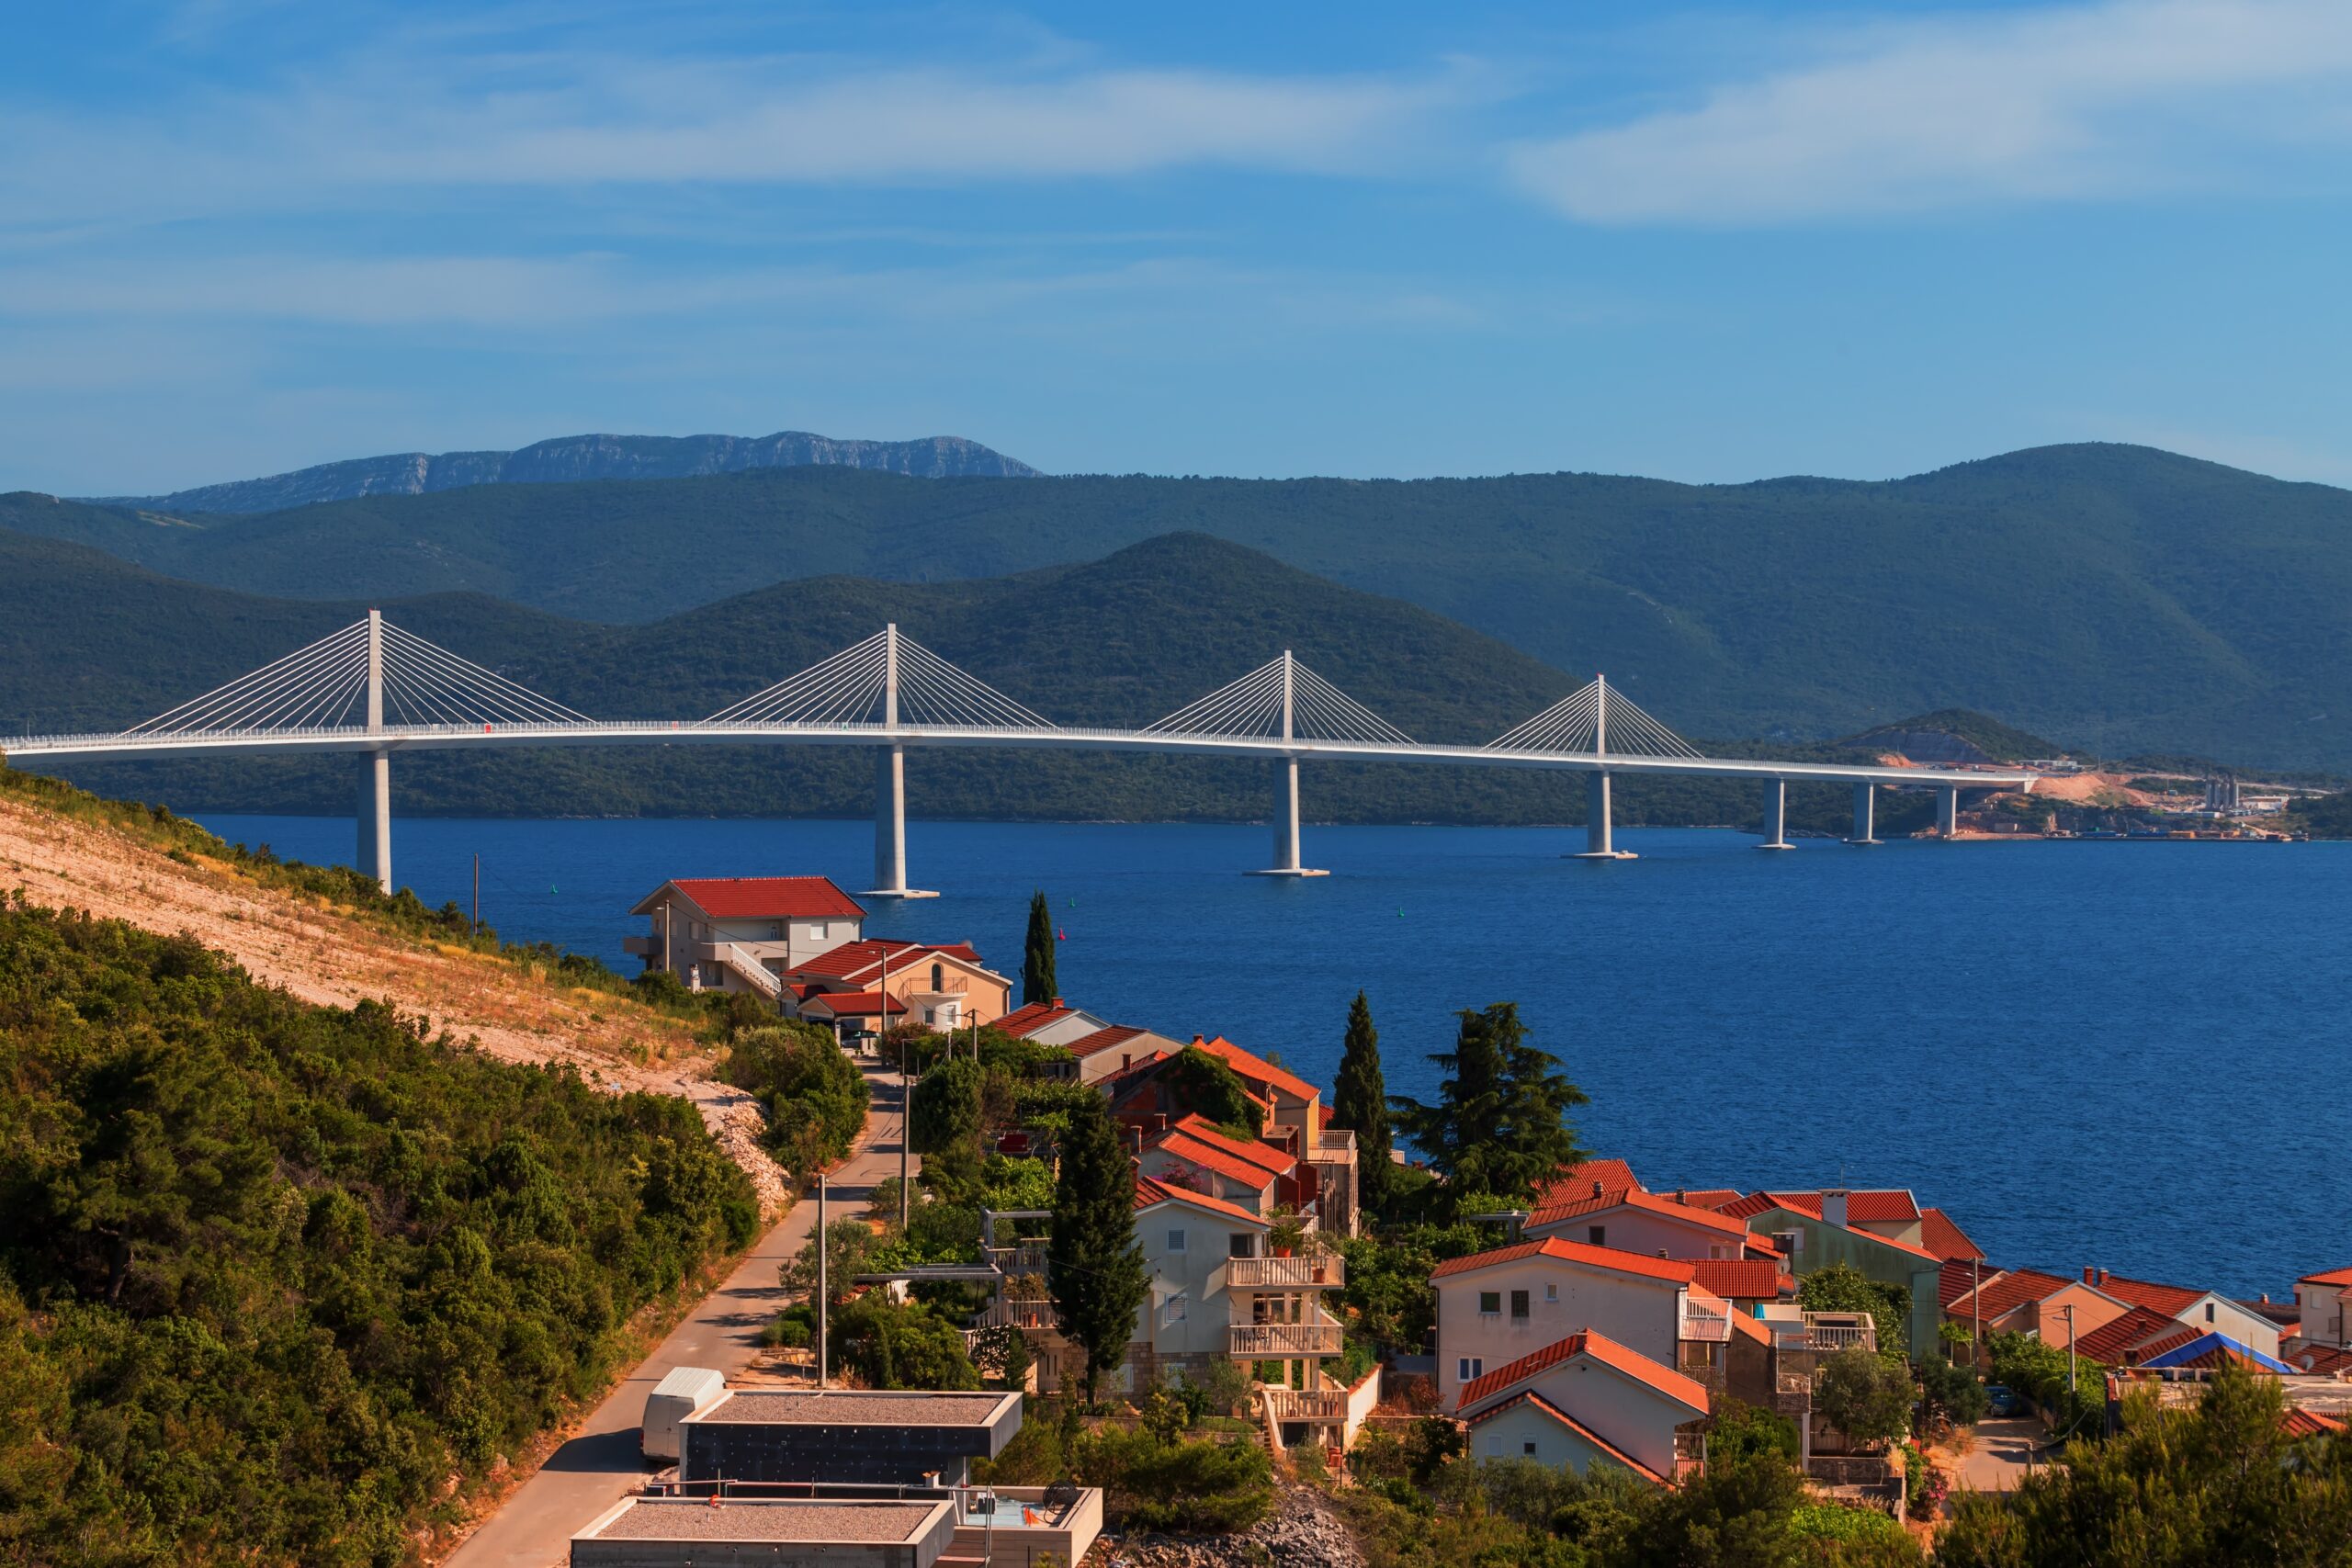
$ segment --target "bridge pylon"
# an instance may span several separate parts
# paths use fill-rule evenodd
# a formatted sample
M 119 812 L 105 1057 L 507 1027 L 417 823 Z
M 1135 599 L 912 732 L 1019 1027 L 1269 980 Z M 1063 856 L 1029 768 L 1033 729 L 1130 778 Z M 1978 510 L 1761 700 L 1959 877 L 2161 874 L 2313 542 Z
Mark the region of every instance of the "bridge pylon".
M 384 894 L 392 892 L 390 773 L 390 753 L 379 746 L 359 755 L 355 868 L 375 881 Z M 381 735 L 384 729 L 383 624 L 380 610 L 369 609 L 367 625 L 365 724 L 369 735 Z

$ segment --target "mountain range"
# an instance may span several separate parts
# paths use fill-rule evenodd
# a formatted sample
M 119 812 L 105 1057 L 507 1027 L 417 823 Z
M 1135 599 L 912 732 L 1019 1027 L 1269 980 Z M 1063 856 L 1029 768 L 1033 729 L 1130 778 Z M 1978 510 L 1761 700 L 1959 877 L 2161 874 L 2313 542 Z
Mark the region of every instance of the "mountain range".
M 779 582 L 831 576 L 935 584 L 1081 563 L 1172 532 L 1211 534 L 1331 581 L 1464 623 L 1558 671 L 1601 671 L 1684 732 L 1810 741 L 1928 710 L 1967 708 L 2104 753 L 2186 752 L 2267 766 L 2352 769 L 2352 491 L 2274 479 L 2144 447 L 2088 445 L 2036 448 L 1883 483 L 1797 478 L 1713 487 L 1583 473 L 1412 481 L 1183 479 L 1126 475 L 918 479 L 840 467 L 776 468 L 683 479 L 487 485 L 228 517 L 0 496 L 0 527 L 80 542 L 171 575 L 277 597 L 357 601 L 470 590 L 581 621 L 646 625 Z M 1167 607 L 1175 617 L 1216 615 L 1204 591 Z
M 417 495 L 482 485 L 679 478 L 779 467 L 831 465 L 925 478 L 965 477 L 1036 477 L 1038 470 L 965 438 L 942 436 L 906 441 L 842 440 L 802 432 L 783 432 L 759 438 L 710 434 L 672 437 L 594 434 L 550 439 L 514 451 L 397 454 L 330 463 L 262 478 L 198 487 L 159 496 L 90 498 L 99 504 L 179 513 L 253 513 L 376 495 Z

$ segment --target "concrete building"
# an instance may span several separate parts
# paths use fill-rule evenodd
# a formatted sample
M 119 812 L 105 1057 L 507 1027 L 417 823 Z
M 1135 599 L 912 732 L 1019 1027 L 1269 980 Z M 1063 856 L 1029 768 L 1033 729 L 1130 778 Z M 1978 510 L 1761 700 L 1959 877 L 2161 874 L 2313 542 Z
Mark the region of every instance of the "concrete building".
M 2352 1266 L 2307 1275 L 2297 1282 L 2296 1292 L 2300 1325 L 2297 1337 L 2308 1348 L 2352 1348 Z
M 1018 1394 L 827 1390 L 736 1389 L 679 1420 L 679 1483 L 922 1483 L 927 1476 L 945 1484 L 964 1484 L 972 1458 L 995 1458 L 1021 1427 L 1022 1409 Z
M 1595 1330 L 1667 1371 L 1683 1362 L 1682 1345 L 1724 1347 L 1731 1334 L 1727 1303 L 1695 1287 L 1693 1265 L 1553 1237 L 1532 1240 L 1442 1262 L 1431 1274 L 1437 1296 L 1437 1384 L 1442 1408 L 1459 1410 L 1464 1390 L 1482 1377 L 1583 1330 Z
M 1711 1409 L 1707 1389 L 1595 1330 L 1584 1330 L 1551 1343 L 1464 1384 L 1460 1404 L 1472 1457 L 1481 1462 L 1520 1459 L 1588 1474 L 1596 1465 L 1614 1465 L 1655 1484 L 1670 1485 L 1703 1464 L 1703 1439 L 1697 1429 Z
M 773 997 L 776 975 L 861 935 L 865 909 L 823 875 L 671 879 L 639 901 L 629 912 L 650 918 L 650 934 L 624 938 L 624 951 L 641 958 L 646 971 L 667 970 L 697 989 L 752 990 Z

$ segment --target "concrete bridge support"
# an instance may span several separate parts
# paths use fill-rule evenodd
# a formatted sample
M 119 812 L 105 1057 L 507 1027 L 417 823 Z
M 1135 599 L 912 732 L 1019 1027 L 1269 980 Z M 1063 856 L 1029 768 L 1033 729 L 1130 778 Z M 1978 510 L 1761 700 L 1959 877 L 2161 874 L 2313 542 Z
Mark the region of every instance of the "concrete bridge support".
M 383 892 L 392 891 L 391 834 L 388 751 L 377 750 L 360 755 L 357 785 L 356 869 L 376 882 Z
M 1875 785 L 1866 782 L 1854 785 L 1854 830 L 1848 842 L 1859 845 L 1874 845 L 1882 842 L 1874 837 Z
M 1957 786 L 1945 785 L 1938 787 L 1937 825 L 1939 835 L 1949 841 L 1958 831 L 1959 790 Z
M 1283 758 L 1275 762 L 1272 810 L 1272 864 L 1250 874 L 1293 877 L 1324 876 L 1327 872 L 1303 867 L 1300 821 L 1299 765 L 1296 758 Z
M 906 870 L 904 747 L 893 745 L 877 751 L 876 828 L 875 886 L 865 891 L 861 897 L 897 899 L 934 897 L 935 892 L 909 888 Z
M 1775 778 L 1765 780 L 1763 784 L 1763 840 L 1758 847 L 1765 850 L 1787 850 L 1792 847 L 1785 840 L 1786 795 L 1786 781 Z
M 1612 776 L 1605 771 L 1594 771 L 1588 775 L 1588 799 L 1587 850 L 1569 858 L 1594 861 L 1613 861 L 1637 858 L 1632 852 L 1617 852 L 1613 846 L 1612 799 Z

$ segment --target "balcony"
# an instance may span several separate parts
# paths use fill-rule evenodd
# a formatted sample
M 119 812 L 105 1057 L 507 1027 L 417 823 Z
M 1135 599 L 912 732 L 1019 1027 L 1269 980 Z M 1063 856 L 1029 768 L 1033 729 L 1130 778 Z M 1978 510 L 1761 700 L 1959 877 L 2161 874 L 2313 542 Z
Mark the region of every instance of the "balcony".
M 1710 1343 L 1726 1343 L 1731 1333 L 1728 1316 L 1696 1302 L 1685 1300 L 1679 1335 L 1679 1340 Z
M 1343 1389 L 1306 1390 L 1270 1387 L 1262 1391 L 1273 1420 L 1284 1422 L 1343 1423 L 1348 1417 L 1349 1392 Z
M 1805 1313 L 1801 1334 L 1792 1324 L 1774 1323 L 1775 1348 L 1783 1351 L 1799 1350 L 1826 1353 L 1855 1348 L 1875 1352 L 1877 1348 L 1874 1320 L 1865 1313 Z
M 1228 1290 L 1340 1289 L 1345 1285 L 1345 1258 L 1337 1253 L 1318 1253 L 1290 1257 L 1232 1258 L 1227 1261 L 1227 1286 Z
M 1026 1275 L 1044 1276 L 1047 1270 L 1047 1243 L 1042 1239 L 984 1248 L 985 1261 L 1003 1274 L 1012 1277 Z
M 1235 1359 L 1254 1359 L 1335 1357 L 1342 1353 L 1343 1328 L 1340 1323 L 1317 1308 L 1308 1321 L 1294 1324 L 1275 1323 L 1229 1325 L 1228 1332 L 1228 1354 Z
M 989 1303 L 974 1321 L 975 1329 L 1007 1325 L 1024 1330 L 1039 1330 L 1058 1328 L 1058 1316 L 1052 1302 L 1001 1298 Z
M 658 936 L 631 935 L 624 937 L 622 942 L 623 952 L 633 956 L 650 958 L 660 956 L 663 950 L 663 940 Z

